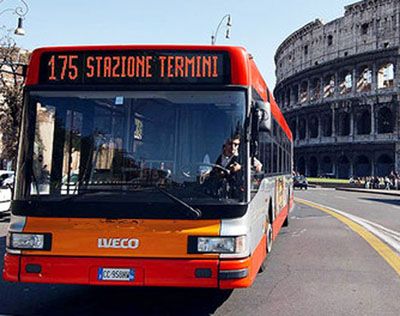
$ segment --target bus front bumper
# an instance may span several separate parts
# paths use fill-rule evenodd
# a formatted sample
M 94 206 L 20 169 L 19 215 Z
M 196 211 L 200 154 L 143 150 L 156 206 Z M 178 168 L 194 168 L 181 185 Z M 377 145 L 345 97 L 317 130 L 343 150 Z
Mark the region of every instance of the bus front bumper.
M 30 256 L 12 255 L 7 253 L 4 258 L 4 265 L 3 276 L 4 280 L 14 282 L 61 284 L 72 284 L 130 286 L 155 286 L 178 287 L 196 287 L 229 289 L 246 287 L 250 286 L 257 272 L 252 269 L 251 258 L 234 260 L 164 259 L 111 258 L 85 257 L 86 258 L 74 257 Z M 125 281 L 106 281 L 99 279 L 99 269 L 108 269 L 106 268 L 127 269 L 133 271 L 134 276 L 133 280 Z

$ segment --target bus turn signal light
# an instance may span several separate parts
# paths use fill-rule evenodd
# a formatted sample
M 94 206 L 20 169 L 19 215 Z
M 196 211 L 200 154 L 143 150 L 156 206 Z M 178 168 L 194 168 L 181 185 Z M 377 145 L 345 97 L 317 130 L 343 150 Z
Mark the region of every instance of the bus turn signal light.
M 7 236 L 7 248 L 14 250 L 50 250 L 51 246 L 51 234 L 47 234 L 25 233 L 21 233 L 9 232 L 9 236 Z
M 188 253 L 209 253 L 232 254 L 236 254 L 243 253 L 246 249 L 246 236 L 230 237 L 206 237 L 190 236 L 188 244 Z

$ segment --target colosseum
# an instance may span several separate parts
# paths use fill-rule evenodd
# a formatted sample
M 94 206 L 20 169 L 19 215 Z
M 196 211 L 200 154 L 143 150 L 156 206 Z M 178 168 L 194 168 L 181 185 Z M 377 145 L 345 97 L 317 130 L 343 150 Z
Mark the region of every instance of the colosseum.
M 400 111 L 399 107 L 400 63 L 400 0 L 365 0 L 346 6 L 344 16 L 325 24 L 318 19 L 308 24 L 291 34 L 277 49 L 275 57 L 277 82 L 274 93 L 293 132 L 295 151 L 295 168 L 299 173 L 311 176 L 326 176 L 342 178 L 353 176 L 361 177 L 370 175 L 383 176 L 394 170 L 400 172 Z

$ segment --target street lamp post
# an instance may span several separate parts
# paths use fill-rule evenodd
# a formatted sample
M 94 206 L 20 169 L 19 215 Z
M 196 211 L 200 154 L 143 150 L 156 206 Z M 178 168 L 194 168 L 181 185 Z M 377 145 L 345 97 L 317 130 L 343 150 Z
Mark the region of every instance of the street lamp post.
M 211 45 L 215 45 L 220 28 L 225 20 L 227 20 L 226 27 L 226 33 L 225 38 L 228 39 L 230 38 L 230 29 L 232 25 L 231 22 L 231 16 L 230 14 L 226 14 L 220 21 L 215 32 L 211 35 Z
M 15 35 L 19 35 L 21 36 L 25 35 L 25 31 L 23 27 L 23 21 L 29 10 L 28 4 L 23 0 L 18 0 L 23 4 L 21 5 L 20 5 L 15 8 L 7 8 L 0 12 L 0 16 L 1 15 L 6 12 L 12 12 L 12 13 L 17 15 L 18 17 L 18 22 L 17 27 L 14 32 Z M 5 1 L 4 0 L 0 0 L 0 4 Z

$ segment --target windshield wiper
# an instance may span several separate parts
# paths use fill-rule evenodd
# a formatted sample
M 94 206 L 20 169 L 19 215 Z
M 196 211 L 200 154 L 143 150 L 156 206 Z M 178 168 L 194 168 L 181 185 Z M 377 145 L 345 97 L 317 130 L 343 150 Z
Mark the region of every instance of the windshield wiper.
M 99 193 L 103 192 L 107 193 L 111 192 L 115 193 L 114 192 L 120 193 L 116 191 L 108 189 L 89 189 L 91 190 L 86 189 L 85 191 L 75 194 L 75 190 L 74 189 L 73 194 L 70 194 L 65 197 L 62 201 L 63 202 L 76 200 L 76 199 L 87 195 L 93 193 Z
M 202 212 L 198 209 L 194 208 L 180 199 L 174 195 L 163 189 L 157 186 L 155 186 L 156 189 L 163 194 L 168 197 L 175 202 L 183 207 L 188 211 L 184 214 L 195 219 L 199 219 L 202 215 Z
M 159 190 L 158 191 L 166 196 L 176 203 L 184 207 L 186 211 L 184 212 L 186 216 L 196 219 L 198 219 L 202 216 L 202 212 L 198 209 L 191 206 L 183 201 L 179 198 L 165 190 L 157 186 L 152 186 L 148 188 L 151 188 Z M 95 189 L 93 190 L 87 190 L 78 194 L 63 199 L 63 202 L 76 200 L 78 198 L 86 195 L 91 193 L 108 192 L 120 193 L 114 190 L 100 189 Z M 124 193 L 132 193 L 136 191 L 134 191 L 127 191 Z M 135 192 L 139 192 L 141 191 L 137 191 Z

